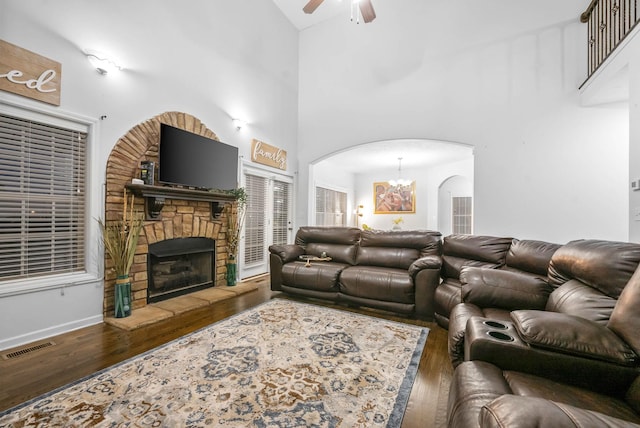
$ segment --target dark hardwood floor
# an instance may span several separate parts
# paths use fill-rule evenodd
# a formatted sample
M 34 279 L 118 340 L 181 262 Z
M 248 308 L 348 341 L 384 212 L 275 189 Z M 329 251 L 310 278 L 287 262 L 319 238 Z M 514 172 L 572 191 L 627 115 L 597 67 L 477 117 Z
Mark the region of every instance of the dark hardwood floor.
M 50 338 L 56 344 L 12 359 L 0 359 L 0 411 L 72 382 L 234 314 L 276 297 L 304 301 L 270 290 L 268 276 L 252 279 L 259 284 L 259 289 L 206 307 L 194 310 L 150 326 L 131 331 L 122 330 L 104 323 Z M 447 353 L 447 332 L 434 323 L 393 316 L 387 313 L 336 306 L 314 299 L 313 303 L 428 327 L 430 330 L 404 418 L 402 428 L 446 426 L 446 405 L 452 370 Z

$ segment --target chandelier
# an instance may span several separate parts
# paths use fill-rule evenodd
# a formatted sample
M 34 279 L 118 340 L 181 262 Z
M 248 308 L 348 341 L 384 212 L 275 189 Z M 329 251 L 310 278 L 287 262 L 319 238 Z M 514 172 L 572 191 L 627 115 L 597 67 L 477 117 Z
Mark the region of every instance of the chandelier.
M 392 186 L 407 186 L 411 184 L 413 180 L 409 179 L 402 179 L 401 162 L 403 158 L 399 156 L 398 161 L 399 165 L 398 170 L 398 178 L 395 180 L 388 180 L 389 185 Z

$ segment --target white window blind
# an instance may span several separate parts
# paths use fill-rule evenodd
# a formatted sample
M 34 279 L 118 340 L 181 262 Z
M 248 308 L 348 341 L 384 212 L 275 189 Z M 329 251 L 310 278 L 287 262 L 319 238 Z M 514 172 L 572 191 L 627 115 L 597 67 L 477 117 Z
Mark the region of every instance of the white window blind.
M 28 278 L 52 274 L 71 273 L 85 271 L 85 186 L 87 133 L 0 114 L 0 280 Z
M 345 215 L 347 202 L 347 195 L 345 192 L 341 192 L 334 190 L 321 187 L 316 187 L 316 226 L 346 226 L 347 216 Z
M 246 174 L 245 184 L 245 188 L 247 195 L 247 200 L 244 230 L 244 261 L 246 265 L 263 261 L 265 257 L 266 245 L 265 241 L 266 213 L 266 198 L 267 194 L 266 190 L 267 182 L 266 178 L 254 175 Z
M 275 179 L 273 187 L 273 244 L 287 244 L 288 236 L 289 220 L 291 185 L 292 184 L 276 180 Z
M 452 232 L 456 234 L 472 234 L 472 197 L 452 197 Z

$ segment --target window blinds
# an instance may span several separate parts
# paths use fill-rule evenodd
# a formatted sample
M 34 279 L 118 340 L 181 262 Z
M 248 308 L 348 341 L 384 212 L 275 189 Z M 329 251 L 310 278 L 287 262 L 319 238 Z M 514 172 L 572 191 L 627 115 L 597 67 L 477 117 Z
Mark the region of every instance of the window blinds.
M 276 180 L 275 179 L 273 189 L 273 244 L 287 244 L 288 237 L 289 221 L 291 184 Z
M 248 265 L 254 263 L 264 261 L 266 248 L 265 239 L 265 216 L 267 205 L 267 179 L 256 175 L 246 174 L 246 181 L 245 185 L 247 196 L 247 201 L 245 217 L 244 238 L 244 263 Z
M 85 189 L 87 133 L 0 114 L 0 280 L 26 278 L 46 275 L 85 271 Z

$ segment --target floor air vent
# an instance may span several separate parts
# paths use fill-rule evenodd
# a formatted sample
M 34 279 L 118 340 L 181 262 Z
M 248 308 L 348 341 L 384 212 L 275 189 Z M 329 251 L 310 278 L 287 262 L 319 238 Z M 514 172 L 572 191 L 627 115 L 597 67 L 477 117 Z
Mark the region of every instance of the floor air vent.
M 1 354 L 3 359 L 10 359 L 17 358 L 30 353 L 50 346 L 54 346 L 56 342 L 48 341 L 23 348 L 15 351 L 5 353 Z

